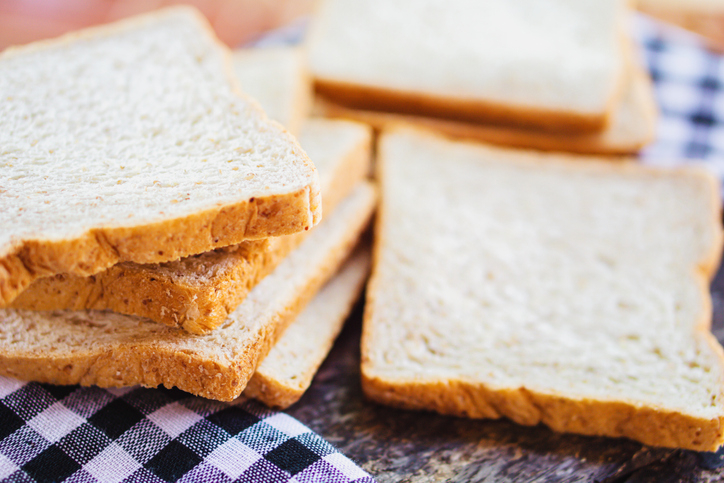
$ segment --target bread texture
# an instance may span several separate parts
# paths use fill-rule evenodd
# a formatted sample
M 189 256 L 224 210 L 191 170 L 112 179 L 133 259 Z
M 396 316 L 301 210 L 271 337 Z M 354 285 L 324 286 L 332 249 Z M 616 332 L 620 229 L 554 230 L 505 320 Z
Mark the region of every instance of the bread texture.
M 222 324 L 260 280 L 271 272 L 310 232 L 251 241 L 161 264 L 139 264 L 128 262 L 117 264 L 100 273 L 87 277 L 70 274 L 61 274 L 36 280 L 11 303 L 12 308 L 35 310 L 84 309 L 107 310 L 143 317 L 196 334 L 204 334 Z M 323 205 L 326 212 L 331 213 L 339 202 L 349 194 L 357 183 L 367 176 L 371 159 L 371 129 L 355 122 L 319 119 L 306 121 L 299 140 L 317 165 L 324 199 Z
M 603 131 L 594 133 L 556 133 L 535 129 L 472 123 L 378 111 L 352 109 L 329 101 L 319 95 L 315 101 L 313 112 L 319 115 L 334 118 L 348 119 L 367 123 L 379 131 L 388 130 L 398 125 L 406 125 L 422 129 L 428 129 L 458 139 L 478 141 L 513 147 L 586 154 L 619 156 L 635 153 L 651 142 L 654 138 L 657 115 L 658 115 L 652 83 L 647 73 L 637 66 L 628 74 L 623 97 L 612 114 L 610 123 Z
M 557 431 L 630 438 L 649 445 L 711 451 L 722 445 L 724 414 L 724 351 L 710 332 L 711 304 L 707 285 L 718 265 L 722 244 L 718 180 L 706 172 L 693 170 L 657 170 L 636 165 L 588 161 L 570 156 L 510 150 L 444 140 L 422 133 L 400 131 L 384 135 L 378 148 L 382 200 L 377 225 L 372 278 L 368 287 L 362 342 L 362 381 L 366 396 L 381 403 L 474 418 L 507 418 L 524 425 L 544 424 Z
M 268 116 L 280 123 L 294 135 L 299 135 L 303 120 L 309 115 L 312 99 L 312 84 L 306 68 L 304 55 L 299 47 L 239 49 L 233 52 L 234 71 L 243 91 L 259 102 Z
M 193 9 L 180 7 L 5 51 L 0 56 L 0 116 L 3 128 L 0 132 L 0 187 L 0 301 L 7 304 L 36 278 L 62 273 L 89 276 L 119 262 L 153 263 L 169 261 L 247 240 L 308 230 L 321 219 L 321 196 L 316 170 L 296 140 L 241 93 L 231 72 L 230 53 L 217 41 L 203 17 Z
M 229 401 L 240 395 L 257 366 L 287 326 L 346 259 L 368 222 L 376 201 L 374 186 L 363 182 L 321 225 L 268 276 L 256 286 L 245 300 L 227 319 L 223 325 L 207 335 L 195 335 L 142 318 L 98 311 L 64 311 L 44 312 L 0 309 L 0 373 L 12 377 L 55 384 L 74 384 L 116 387 L 135 385 L 174 387 L 207 398 Z
M 288 328 L 257 369 L 242 395 L 254 398 L 272 407 L 285 408 L 297 402 L 311 384 L 313 378 L 329 352 L 344 323 L 363 288 L 369 271 L 370 254 L 368 247 L 359 247 L 335 277 L 326 284 L 304 310 Z
M 626 0 L 519 0 L 500 2 L 493 0 L 424 0 L 377 0 L 362 2 L 351 0 L 323 0 L 311 26 L 308 45 L 310 70 L 318 92 L 333 101 L 356 109 L 373 109 L 478 122 L 512 123 L 568 132 L 598 131 L 604 128 L 623 88 Z

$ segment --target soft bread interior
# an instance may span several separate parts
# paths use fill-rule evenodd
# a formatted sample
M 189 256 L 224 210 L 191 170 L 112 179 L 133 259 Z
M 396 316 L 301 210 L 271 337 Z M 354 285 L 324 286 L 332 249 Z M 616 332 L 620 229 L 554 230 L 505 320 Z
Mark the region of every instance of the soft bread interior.
M 383 206 L 378 225 L 376 259 L 368 301 L 363 349 L 363 373 L 374 397 L 396 399 L 392 387 L 400 388 L 400 400 L 413 401 L 421 385 L 435 383 L 441 394 L 459 382 L 473 392 L 483 387 L 499 395 L 524 388 L 529 406 L 536 406 L 536 395 L 553 395 L 567 400 L 623 403 L 627 406 L 680 414 L 718 426 L 724 414 L 724 361 L 721 348 L 708 331 L 711 310 L 706 281 L 715 269 L 722 246 L 717 181 L 701 172 L 647 170 L 633 165 L 611 165 L 560 156 L 519 152 L 446 141 L 411 132 L 401 132 L 384 136 L 380 149 Z M 485 396 L 451 412 L 485 415 Z M 594 411 L 587 415 L 559 414 L 565 418 L 606 418 Z M 540 408 L 528 425 L 545 419 L 545 410 Z M 383 395 L 375 390 L 376 381 L 389 390 Z

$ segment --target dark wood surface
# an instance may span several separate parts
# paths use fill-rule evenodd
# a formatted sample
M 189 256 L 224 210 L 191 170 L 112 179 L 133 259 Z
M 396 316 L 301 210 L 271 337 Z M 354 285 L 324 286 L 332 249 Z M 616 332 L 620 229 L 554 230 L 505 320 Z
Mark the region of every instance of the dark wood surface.
M 288 413 L 311 427 L 369 472 L 380 482 L 599 482 L 603 483 L 678 482 L 724 482 L 724 449 L 717 454 L 645 447 L 630 440 L 580 436 L 556 433 L 544 427 L 522 427 L 505 420 L 470 420 L 388 408 L 364 400 L 359 382 L 359 345 L 362 307 L 358 306 L 308 392 Z M 712 286 L 714 312 L 713 332 L 724 343 L 724 271 L 720 271 Z

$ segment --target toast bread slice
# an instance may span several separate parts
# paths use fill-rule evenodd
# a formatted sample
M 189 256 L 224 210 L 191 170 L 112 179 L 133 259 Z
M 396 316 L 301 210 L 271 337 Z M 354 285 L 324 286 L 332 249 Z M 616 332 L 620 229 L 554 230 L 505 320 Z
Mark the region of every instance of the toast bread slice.
M 381 110 L 475 122 L 509 123 L 567 132 L 601 131 L 604 127 L 622 92 L 627 44 L 626 23 L 628 9 L 626 0 L 554 0 L 543 2 L 532 0 L 496 1 L 480 0 L 379 0 L 360 2 L 353 0 L 323 0 L 311 24 L 308 42 L 310 72 L 318 92 L 333 101 L 352 108 Z
M 10 307 L 31 310 L 87 309 L 106 310 L 149 318 L 162 324 L 178 327 L 195 334 L 204 334 L 216 328 L 244 299 L 252 288 L 310 233 L 302 233 L 252 241 L 161 264 L 137 264 L 129 262 L 118 264 L 90 277 L 62 274 L 36 280 L 11 303 Z M 323 194 L 323 205 L 327 214 L 331 213 L 339 202 L 349 194 L 357 183 L 367 176 L 371 160 L 371 129 L 359 123 L 336 120 L 310 119 L 303 126 L 300 141 L 317 165 Z
M 321 196 L 316 170 L 295 139 L 276 123 L 268 119 L 256 103 L 242 95 L 233 76 L 229 51 L 217 40 L 205 19 L 194 8 L 174 7 L 102 27 L 91 28 L 55 39 L 7 49 L 0 56 L 0 116 L 3 128 L 0 132 L 0 187 L 0 302 L 8 303 L 35 279 L 60 273 L 91 275 L 120 262 L 155 263 L 168 261 L 245 241 L 306 231 L 321 220 Z
M 304 241 L 255 287 L 241 305 L 226 319 L 225 323 L 209 334 L 195 335 L 142 318 L 101 311 L 59 311 L 47 312 L 0 309 L 0 374 L 21 379 L 57 384 L 74 384 L 119 387 L 139 384 L 148 387 L 174 387 L 206 398 L 229 401 L 239 396 L 258 365 L 288 325 L 348 256 L 368 222 L 377 199 L 373 185 L 363 181 Z
M 566 155 L 519 151 L 445 140 L 423 133 L 402 130 L 384 135 L 377 152 L 382 201 L 377 223 L 372 277 L 368 287 L 362 342 L 362 376 L 364 393 L 373 400 L 400 407 L 475 418 L 507 418 L 524 425 L 544 424 L 557 431 L 630 438 L 650 445 L 712 451 L 724 443 L 724 352 L 710 331 L 711 303 L 707 285 L 718 264 L 722 246 L 721 212 L 718 181 L 707 172 L 695 170 L 662 170 L 628 163 L 615 164 Z
M 290 325 L 259 366 L 242 395 L 256 399 L 271 407 L 286 408 L 297 402 L 309 387 L 317 371 L 331 349 L 334 342 L 362 291 L 369 272 L 370 260 L 370 250 L 366 247 L 359 247 L 341 269 L 339 273 L 322 288 L 299 316 Z

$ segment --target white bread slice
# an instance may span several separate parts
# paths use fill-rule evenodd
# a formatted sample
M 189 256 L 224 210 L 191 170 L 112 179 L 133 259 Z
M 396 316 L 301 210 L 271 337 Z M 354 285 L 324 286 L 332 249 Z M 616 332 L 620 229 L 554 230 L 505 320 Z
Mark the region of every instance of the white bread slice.
M 259 366 L 242 395 L 256 399 L 272 407 L 286 408 L 297 402 L 309 387 L 315 374 L 326 357 L 362 290 L 369 271 L 370 259 L 369 249 L 360 247 L 345 264 L 337 275 L 324 286 L 305 309 L 288 328 Z
M 225 323 L 208 335 L 194 335 L 141 318 L 100 311 L 66 311 L 44 312 L 0 309 L 0 374 L 20 379 L 59 384 L 99 385 L 106 388 L 135 385 L 175 387 L 200 396 L 229 401 L 240 395 L 257 366 L 287 326 L 348 256 L 368 222 L 376 201 L 375 190 L 371 184 L 362 182 L 346 200 L 294 251 L 268 276 L 256 286 L 245 300 L 228 318 Z
M 110 310 L 124 314 L 145 317 L 170 326 L 179 327 L 196 334 L 206 333 L 218 326 L 244 299 L 252 288 L 311 232 L 302 233 L 249 242 L 161 264 L 121 263 L 90 277 L 68 274 L 61 274 L 36 280 L 11 303 L 12 308 L 35 310 L 81 309 Z M 358 123 L 336 120 L 312 119 L 304 124 L 300 139 L 301 144 L 314 161 L 319 173 L 325 213 L 330 214 L 339 202 L 349 194 L 357 183 L 366 177 L 371 165 L 372 134 L 369 127 Z
M 277 121 L 293 134 L 299 135 L 303 120 L 308 116 L 312 100 L 312 85 L 307 70 L 303 53 L 299 47 L 271 47 L 267 48 L 241 49 L 233 52 L 234 71 L 243 91 L 258 101 L 269 117 Z
M 313 166 L 294 138 L 265 116 L 255 103 L 241 96 L 231 72 L 230 53 L 217 41 L 204 18 L 193 9 L 179 7 L 3 52 L 0 56 L 1 125 L 0 136 L 0 187 L 0 301 L 9 302 L 35 278 L 61 273 L 91 275 L 119 262 L 153 263 L 167 261 L 252 239 L 293 233 L 309 229 L 322 218 L 319 182 Z
M 626 0 L 422 0 L 323 0 L 311 26 L 308 45 L 310 71 L 318 91 L 332 100 L 354 108 L 369 108 L 481 122 L 509 122 L 540 127 L 551 130 L 592 131 L 603 129 L 623 87 Z
M 402 132 L 384 135 L 378 148 L 382 203 L 377 224 L 373 269 L 365 310 L 362 346 L 362 384 L 367 397 L 387 404 L 475 418 L 507 417 L 525 426 L 543 423 L 557 431 L 631 438 L 649 445 L 714 451 L 724 440 L 724 352 L 709 330 L 712 309 L 706 283 L 715 271 L 723 244 L 717 179 L 701 170 L 649 170 L 639 165 L 589 162 L 579 157 L 510 150 L 447 141 L 420 133 Z
M 612 114 L 610 123 L 602 132 L 586 133 L 557 133 L 534 129 L 471 123 L 427 117 L 347 108 L 318 96 L 315 101 L 313 110 L 315 114 L 332 118 L 348 119 L 367 123 L 379 131 L 392 129 L 396 125 L 408 125 L 444 134 L 454 138 L 485 142 L 513 147 L 555 151 L 564 151 L 584 154 L 617 155 L 634 154 L 652 141 L 655 133 L 657 110 L 652 83 L 646 72 L 641 67 L 636 67 L 628 74 L 623 97 Z

